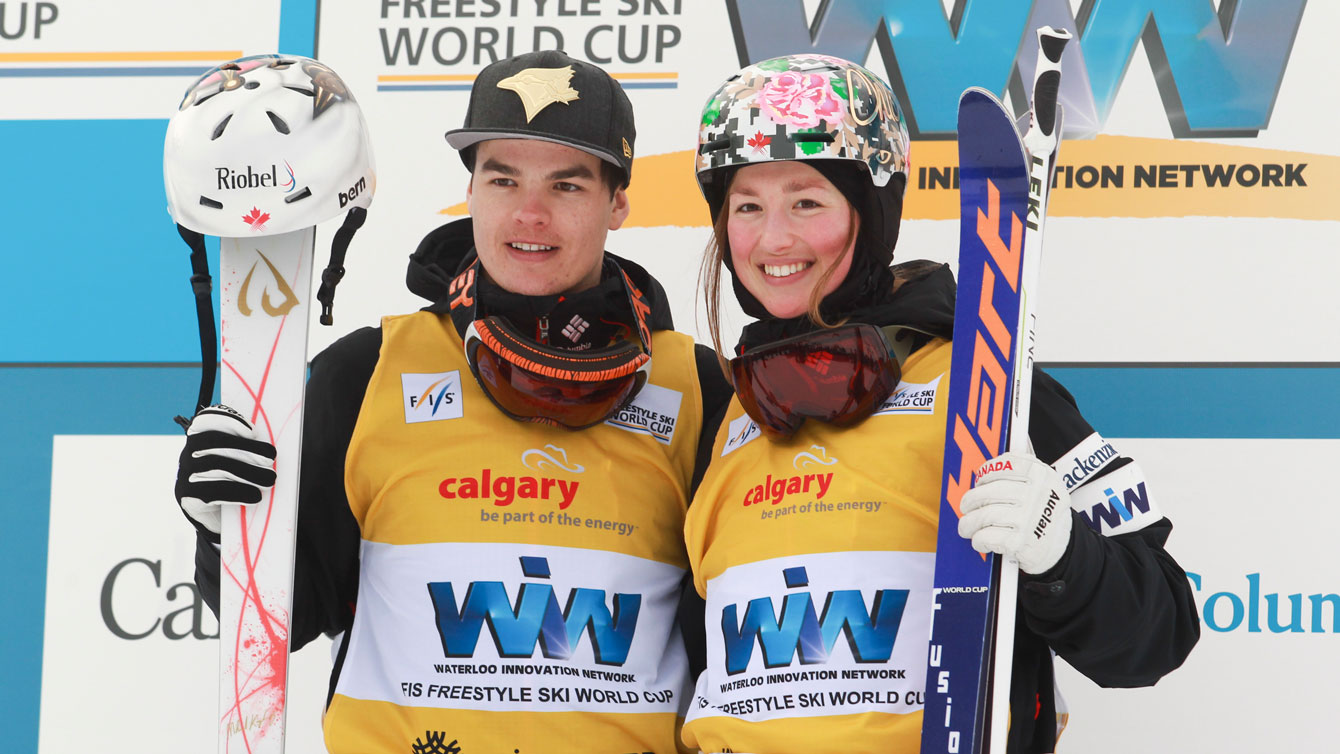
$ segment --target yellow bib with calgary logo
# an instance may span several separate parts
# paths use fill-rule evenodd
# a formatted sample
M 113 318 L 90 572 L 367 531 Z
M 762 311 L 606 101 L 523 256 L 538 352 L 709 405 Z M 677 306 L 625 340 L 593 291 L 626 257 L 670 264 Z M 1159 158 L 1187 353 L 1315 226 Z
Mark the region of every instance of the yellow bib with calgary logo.
M 422 312 L 383 320 L 383 343 L 348 450 L 344 482 L 362 537 L 358 601 L 345 659 L 325 722 L 325 742 L 331 754 L 426 751 L 497 752 L 590 752 L 672 752 L 689 682 L 686 659 L 674 618 L 687 561 L 681 533 L 703 410 L 691 338 L 668 331 L 654 335 L 651 379 L 633 401 L 605 423 L 580 431 L 512 421 L 492 404 L 471 375 L 459 338 L 448 316 Z
M 696 586 L 706 601 L 707 669 L 698 679 L 683 733 L 684 742 L 705 752 L 884 752 L 919 751 L 951 350 L 949 342 L 938 338 L 909 356 L 896 392 L 867 419 L 848 429 L 808 420 L 793 437 L 778 443 L 764 437 L 734 399 L 716 439 L 712 461 L 688 512 L 685 534 Z

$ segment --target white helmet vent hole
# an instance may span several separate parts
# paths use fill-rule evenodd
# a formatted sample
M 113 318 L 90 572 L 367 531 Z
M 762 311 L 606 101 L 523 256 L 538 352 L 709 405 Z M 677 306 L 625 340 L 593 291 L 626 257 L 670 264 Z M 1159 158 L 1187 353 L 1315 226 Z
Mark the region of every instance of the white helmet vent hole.
M 267 110 L 266 113 L 277 132 L 286 135 L 290 134 L 290 129 L 287 123 L 279 116 L 273 112 Z
M 222 135 L 233 115 L 231 112 L 219 122 L 212 133 L 211 140 L 217 140 Z
M 287 204 L 291 204 L 303 199 L 310 197 L 312 195 L 309 187 L 304 187 L 301 191 L 297 193 L 284 198 L 284 202 Z
M 285 86 L 284 88 L 288 89 L 295 92 L 311 97 L 315 96 L 314 90 L 304 88 L 295 86 Z
M 253 90 L 260 86 L 259 82 L 253 81 L 249 81 L 244 84 L 244 88 L 248 90 Z
M 214 209 L 223 209 L 223 204 L 218 201 L 202 195 L 199 200 L 200 205 Z

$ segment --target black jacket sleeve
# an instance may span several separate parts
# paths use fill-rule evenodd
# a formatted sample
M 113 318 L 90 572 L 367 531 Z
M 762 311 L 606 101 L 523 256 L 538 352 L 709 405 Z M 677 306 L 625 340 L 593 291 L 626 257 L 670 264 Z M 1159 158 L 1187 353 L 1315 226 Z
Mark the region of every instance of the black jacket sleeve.
M 381 342 L 381 329 L 365 328 L 349 334 L 315 357 L 311 365 L 305 396 L 293 597 L 290 633 L 291 649 L 298 649 L 322 633 L 333 634 L 350 628 L 356 598 L 360 534 L 344 490 L 344 459 L 370 378 L 378 358 Z M 220 568 L 218 550 L 198 536 L 196 556 L 196 580 L 204 599 L 218 615 Z
M 1165 518 L 1135 532 L 1105 537 L 1093 529 L 1073 509 L 1070 544 L 1058 564 L 1044 574 L 1020 574 L 1020 601 L 1025 625 L 1075 668 L 1100 685 L 1110 687 L 1148 686 L 1181 665 L 1199 638 L 1200 623 L 1186 574 L 1164 547 L 1173 525 Z M 1093 433 L 1068 392 L 1045 372 L 1035 371 L 1030 434 L 1038 458 L 1052 464 Z M 1084 484 L 1099 484 L 1102 477 L 1132 462 L 1126 457 L 1116 457 Z

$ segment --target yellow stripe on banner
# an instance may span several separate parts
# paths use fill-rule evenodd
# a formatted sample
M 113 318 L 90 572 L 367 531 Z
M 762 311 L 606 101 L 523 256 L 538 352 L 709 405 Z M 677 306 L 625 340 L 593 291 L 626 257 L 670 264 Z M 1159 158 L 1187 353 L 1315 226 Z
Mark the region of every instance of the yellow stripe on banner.
M 690 722 L 684 732 L 684 739 L 702 751 L 840 751 L 844 754 L 882 754 L 886 752 L 915 751 L 920 740 L 924 711 L 919 710 L 902 714 L 872 713 L 782 718 L 758 722 L 751 722 L 728 716 L 703 717 Z M 806 689 L 799 694 L 808 694 L 809 707 L 828 705 L 832 697 L 820 689 Z M 769 691 L 759 691 L 758 696 L 770 695 Z M 792 693 L 792 704 L 797 704 L 796 693 Z
M 634 73 L 611 73 L 611 77 L 617 80 L 632 80 L 655 79 L 677 79 L 678 72 L 636 72 Z
M 407 697 L 402 705 L 358 699 L 336 693 L 324 719 L 325 742 L 331 754 L 403 754 L 410 751 L 457 751 L 467 754 L 498 752 L 530 754 L 586 754 L 592 751 L 654 751 L 669 754 L 672 745 L 685 752 L 676 735 L 682 720 L 672 713 L 619 713 L 615 702 L 610 713 L 563 711 L 477 711 L 465 709 L 442 709 L 412 706 L 414 697 Z M 437 675 L 427 672 L 397 681 L 419 684 L 409 690 L 422 694 L 472 690 L 475 685 L 468 676 Z M 530 687 L 534 698 L 539 699 L 539 688 L 547 686 L 540 677 L 518 676 L 513 688 Z M 536 708 L 562 708 L 566 703 L 559 701 L 535 702 Z M 424 666 L 431 669 L 432 658 L 425 658 Z M 438 744 L 429 743 L 428 737 L 441 738 Z
M 385 74 L 377 77 L 377 82 L 472 82 L 476 79 L 476 74 Z M 644 73 L 614 73 L 610 76 L 617 80 L 664 80 L 677 79 L 678 72 L 646 72 Z
M 477 77 L 473 74 L 397 74 L 395 75 L 382 75 L 377 78 L 378 82 L 472 82 Z
M 1197 216 L 1327 220 L 1340 220 L 1340 204 L 1333 200 L 1340 192 L 1340 157 L 1193 141 L 1099 135 L 1096 139 L 1063 142 L 1049 214 L 1054 217 L 1117 217 L 1140 218 Z M 632 212 L 623 227 L 705 227 L 711 222 L 694 177 L 694 152 L 683 151 L 636 158 L 629 194 Z M 957 165 L 957 143 L 953 141 L 916 141 L 911 148 L 912 169 L 904 207 L 904 219 L 951 220 L 959 216 L 959 198 L 952 178 Z M 462 216 L 468 213 L 464 201 L 441 209 L 440 214 Z
M 0 53 L 0 63 L 30 62 L 53 63 L 76 62 L 132 62 L 155 61 L 204 61 L 208 62 L 233 60 L 243 56 L 243 51 L 187 51 L 165 52 L 34 52 Z
M 1063 142 L 1048 214 L 1054 217 L 1117 217 L 1140 218 L 1197 216 L 1327 220 L 1340 220 L 1340 207 L 1332 200 L 1340 186 L 1340 157 L 1197 141 L 1115 136 L 1100 136 L 1094 139 Z M 935 186 L 933 170 L 948 175 L 957 165 L 957 142 L 918 142 L 912 147 L 912 171 L 905 203 L 905 217 L 912 219 L 954 219 L 959 216 L 958 191 Z

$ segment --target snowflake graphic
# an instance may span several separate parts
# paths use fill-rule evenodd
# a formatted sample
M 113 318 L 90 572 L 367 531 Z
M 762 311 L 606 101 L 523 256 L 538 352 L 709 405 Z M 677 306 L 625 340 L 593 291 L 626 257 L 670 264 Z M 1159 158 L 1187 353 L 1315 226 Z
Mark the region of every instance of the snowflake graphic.
M 412 754 L 462 754 L 457 740 L 453 739 L 450 743 L 446 743 L 446 734 L 441 731 L 425 731 L 424 737 L 416 739 L 411 746 Z

